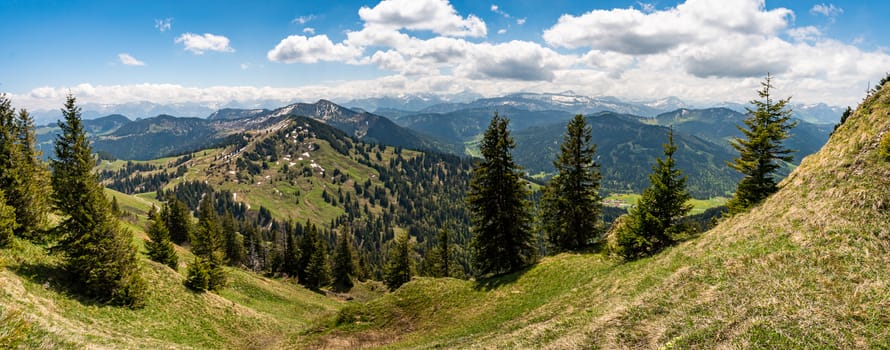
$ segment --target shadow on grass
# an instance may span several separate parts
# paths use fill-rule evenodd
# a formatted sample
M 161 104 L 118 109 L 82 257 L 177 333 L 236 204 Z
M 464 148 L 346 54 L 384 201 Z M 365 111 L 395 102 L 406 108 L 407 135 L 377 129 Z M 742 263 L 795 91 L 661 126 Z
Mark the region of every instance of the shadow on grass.
M 525 273 L 537 264 L 531 264 L 519 270 L 512 272 L 496 275 L 485 276 L 477 280 L 474 289 L 478 291 L 489 291 L 498 288 L 502 286 L 511 284 L 515 282 Z
M 53 291 L 75 300 L 85 306 L 105 306 L 105 304 L 82 294 L 70 278 L 68 272 L 61 267 L 55 264 L 39 262 L 37 263 L 30 263 L 24 262 L 20 264 L 7 266 L 7 269 L 19 276 L 32 282 L 43 286 L 43 288 Z

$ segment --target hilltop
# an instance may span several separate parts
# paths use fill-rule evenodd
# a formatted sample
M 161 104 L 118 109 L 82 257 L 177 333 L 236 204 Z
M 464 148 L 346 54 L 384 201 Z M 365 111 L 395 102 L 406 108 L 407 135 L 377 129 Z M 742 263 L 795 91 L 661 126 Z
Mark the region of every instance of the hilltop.
M 514 274 L 476 281 L 418 278 L 395 292 L 361 306 L 349 306 L 338 315 L 338 326 L 315 344 L 328 347 L 386 346 L 390 348 L 688 348 L 881 348 L 890 346 L 890 319 L 886 315 L 890 269 L 890 209 L 890 163 L 879 145 L 890 136 L 890 89 L 885 88 L 865 101 L 817 154 L 809 156 L 780 184 L 781 190 L 751 211 L 723 221 L 716 228 L 654 256 L 624 264 L 598 254 L 566 254 L 545 258 L 538 265 Z

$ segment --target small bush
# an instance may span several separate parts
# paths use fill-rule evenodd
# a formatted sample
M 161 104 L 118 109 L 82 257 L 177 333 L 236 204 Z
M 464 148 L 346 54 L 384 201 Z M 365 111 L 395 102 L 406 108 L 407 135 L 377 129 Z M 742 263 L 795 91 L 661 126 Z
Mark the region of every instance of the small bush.
M 890 161 L 890 132 L 885 132 L 883 136 L 879 145 L 879 153 L 882 159 L 886 161 Z
M 185 282 L 185 286 L 195 291 L 200 292 L 207 291 L 210 285 L 210 275 L 209 268 L 205 262 L 201 259 L 195 258 L 192 264 L 189 265 L 187 274 L 187 278 Z

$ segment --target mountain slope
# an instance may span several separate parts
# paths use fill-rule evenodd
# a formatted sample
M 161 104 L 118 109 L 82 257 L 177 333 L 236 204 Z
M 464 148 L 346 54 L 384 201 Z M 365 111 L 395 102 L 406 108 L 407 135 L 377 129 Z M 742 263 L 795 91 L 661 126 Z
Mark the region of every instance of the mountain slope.
M 890 89 L 885 88 L 865 101 L 819 152 L 807 158 L 781 184 L 781 190 L 747 213 L 728 219 L 710 231 L 650 258 L 622 264 L 597 255 L 565 254 L 548 258 L 524 272 L 474 282 L 445 279 L 416 279 L 396 292 L 359 307 L 350 307 L 339 313 L 338 325 L 330 335 L 316 340 L 319 346 L 341 347 L 385 344 L 390 348 L 532 348 L 555 349 L 578 348 L 885 348 L 890 346 L 890 318 L 886 313 L 890 300 L 890 193 L 890 164 L 877 148 L 890 131 Z
M 297 103 L 271 111 L 270 116 L 297 115 L 318 119 L 345 132 L 349 135 L 370 143 L 380 143 L 414 149 L 421 149 L 454 152 L 456 147 L 447 143 L 399 126 L 387 118 L 367 112 L 357 112 L 343 107 L 326 100 L 320 100 L 314 104 Z
M 149 200 L 114 193 L 123 207 L 139 214 L 138 224 L 123 223 L 134 235 L 134 241 L 140 248 L 140 264 L 149 286 L 145 309 L 134 310 L 102 306 L 69 294 L 62 283 L 64 275 L 59 266 L 59 259 L 47 253 L 48 247 L 17 240 L 11 246 L 0 250 L 0 319 L 12 322 L 0 322 L 0 346 L 5 335 L 18 331 L 23 337 L 22 348 L 47 349 L 93 349 L 256 348 L 261 349 L 296 348 L 300 333 L 307 330 L 320 318 L 335 312 L 342 302 L 276 279 L 265 278 L 239 269 L 227 269 L 229 285 L 218 293 L 193 293 L 184 287 L 186 264 L 194 259 L 187 250 L 177 247 L 180 263 L 178 271 L 146 259 L 143 244 L 146 213 L 149 209 Z
M 729 143 L 732 138 L 743 136 L 736 126 L 742 125 L 746 115 L 727 108 L 710 108 L 708 109 L 680 109 L 656 116 L 655 121 L 661 126 L 673 126 L 675 130 L 700 137 L 716 144 L 725 146 L 729 150 L 734 151 Z M 794 155 L 796 165 L 804 157 L 817 151 L 824 145 L 833 129 L 833 125 L 827 124 L 814 124 L 803 120 L 795 119 L 799 124 L 792 129 L 790 137 L 785 141 L 785 145 L 791 149 L 798 151 Z
M 649 184 L 648 176 L 656 158 L 663 156 L 663 145 L 667 140 L 668 129 L 664 127 L 642 124 L 637 116 L 602 112 L 586 118 L 592 129 L 592 142 L 597 145 L 596 155 L 603 175 L 602 190 L 607 193 L 640 192 Z M 697 198 L 706 198 L 725 195 L 733 190 L 740 177 L 724 164 L 733 158 L 733 153 L 725 148 L 682 132 L 677 132 L 674 137 L 679 149 L 676 155 L 678 166 L 689 178 L 687 184 L 690 192 Z M 548 174 L 553 172 L 552 161 L 557 153 L 565 131 L 565 124 L 560 123 L 539 127 L 535 127 L 515 132 L 516 147 L 513 158 L 531 174 Z

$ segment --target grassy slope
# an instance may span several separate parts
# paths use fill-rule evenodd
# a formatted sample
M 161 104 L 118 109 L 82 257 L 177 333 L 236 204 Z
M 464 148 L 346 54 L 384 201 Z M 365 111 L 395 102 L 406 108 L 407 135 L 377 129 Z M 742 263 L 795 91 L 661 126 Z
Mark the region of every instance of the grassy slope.
M 781 191 L 747 214 L 732 217 L 701 236 L 646 259 L 622 264 L 597 255 L 566 254 L 550 257 L 525 272 L 476 282 L 447 279 L 416 279 L 396 292 L 362 306 L 350 306 L 341 313 L 341 325 L 317 340 L 316 345 L 335 347 L 380 346 L 395 348 L 659 348 L 890 348 L 890 226 L 890 162 L 881 160 L 876 149 L 881 136 L 890 130 L 890 88 L 867 101 L 836 133 L 820 152 L 804 160 L 798 169 L 781 184 Z
M 135 311 L 97 305 L 70 295 L 59 283 L 58 259 L 47 254 L 45 247 L 17 240 L 11 248 L 0 249 L 0 325 L 0 349 L 7 345 L 8 335 L 17 334 L 25 347 L 50 349 L 65 348 L 77 349 L 84 348 L 275 348 L 300 347 L 301 333 L 307 331 L 316 320 L 334 314 L 341 302 L 290 284 L 235 269 L 228 270 L 229 285 L 217 294 L 212 293 L 198 294 L 190 292 L 182 285 L 185 263 L 192 259 L 186 250 L 178 249 L 181 264 L 178 272 L 143 258 L 141 264 L 150 286 L 146 308 Z M 149 206 L 147 201 L 110 191 L 117 198 L 123 209 L 142 214 L 136 222 L 144 223 L 144 215 Z M 142 240 L 145 236 L 140 224 L 124 222 L 124 226 L 134 232 L 135 242 L 142 248 Z

